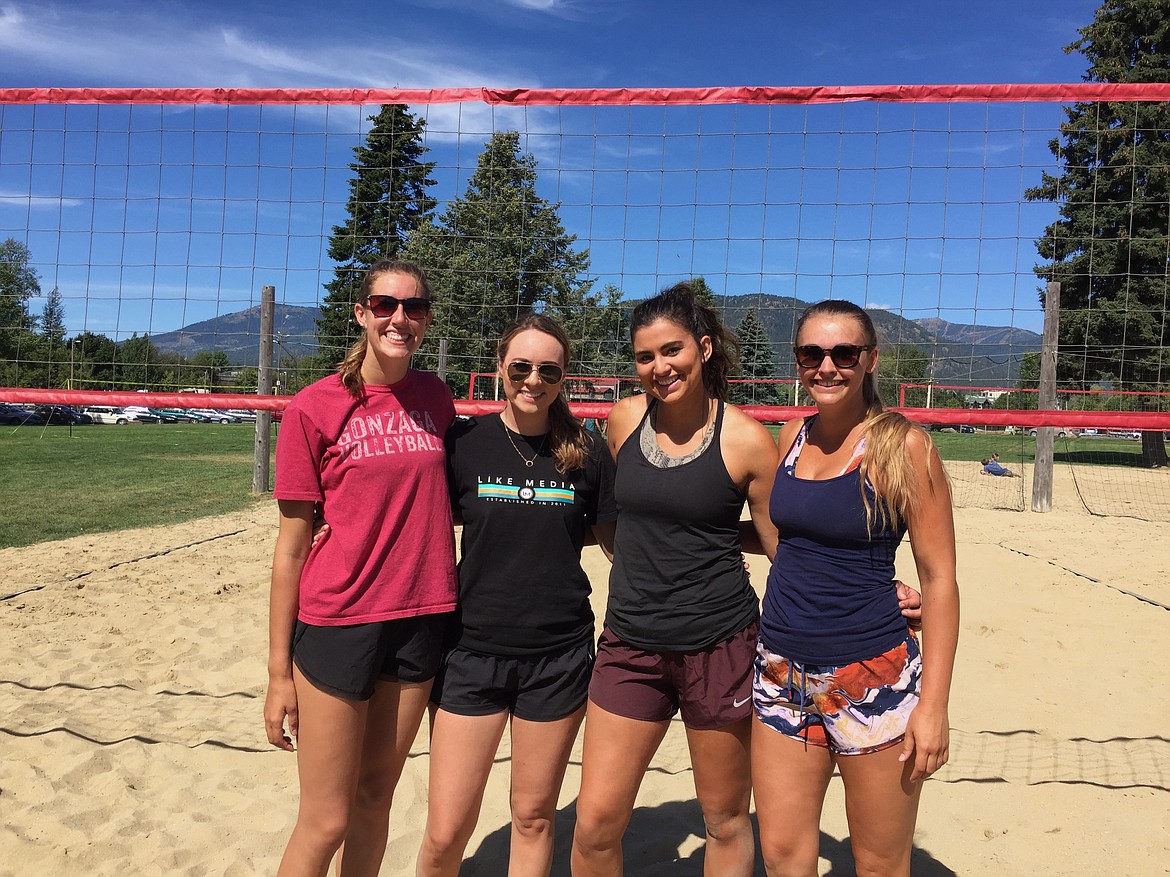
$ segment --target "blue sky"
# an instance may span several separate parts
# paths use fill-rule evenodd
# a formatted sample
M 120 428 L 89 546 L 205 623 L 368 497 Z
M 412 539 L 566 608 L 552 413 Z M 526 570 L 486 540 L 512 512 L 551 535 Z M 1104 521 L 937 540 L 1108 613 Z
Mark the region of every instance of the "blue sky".
M 1040 329 L 1032 240 L 1052 215 L 1052 206 L 1022 204 L 1018 194 L 1052 161 L 1045 146 L 1061 116 L 1056 105 L 838 105 L 825 107 L 608 110 L 496 109 L 469 104 L 414 108 L 425 117 L 442 200 L 458 195 L 489 130 L 517 127 L 541 165 L 541 195 L 561 203 L 564 224 L 592 254 L 594 275 L 636 298 L 680 277 L 702 273 L 718 292 L 847 297 L 914 316 Z M 819 85 L 1080 81 L 1085 61 L 1061 51 L 1091 19 L 1097 3 L 1078 0 L 978 3 L 655 3 L 608 0 L 410 0 L 383 4 L 137 3 L 86 4 L 0 0 L 0 82 L 1 86 L 548 87 Z M 0 234 L 28 241 L 46 291 L 56 283 L 65 297 L 68 327 L 124 336 L 160 332 L 249 306 L 268 282 L 288 304 L 315 304 L 330 270 L 323 242 L 344 208 L 348 159 L 369 107 L 223 108 L 0 107 Z

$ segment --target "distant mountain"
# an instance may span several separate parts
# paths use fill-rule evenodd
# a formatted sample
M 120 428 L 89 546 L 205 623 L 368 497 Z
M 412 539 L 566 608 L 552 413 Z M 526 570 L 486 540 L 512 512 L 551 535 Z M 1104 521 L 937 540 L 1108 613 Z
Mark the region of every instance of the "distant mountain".
M 888 310 L 871 310 L 882 345 L 913 345 L 935 361 L 935 380 L 958 385 L 1009 385 L 1015 381 L 1021 356 L 1040 350 L 1041 335 L 1017 328 L 955 324 L 936 318 L 907 320 Z M 201 351 L 224 351 L 233 365 L 256 365 L 259 354 L 259 306 L 222 316 L 150 338 L 160 351 L 190 356 Z M 728 327 L 734 329 L 750 309 L 754 309 L 773 344 L 781 376 L 795 375 L 791 351 L 797 317 L 810 304 L 792 297 L 758 294 L 741 296 L 716 296 L 717 304 Z M 320 314 L 319 308 L 277 305 L 275 323 L 279 344 L 278 355 L 302 356 L 316 353 L 316 320 Z
M 941 383 L 978 386 L 1011 384 L 1015 381 L 1021 356 L 1040 350 L 1041 336 L 1034 332 L 1007 327 L 971 326 L 951 323 L 935 318 L 906 320 L 890 310 L 870 310 L 882 344 L 915 346 L 935 361 L 935 379 Z M 797 317 L 811 304 L 791 297 L 758 294 L 742 296 L 715 296 L 726 325 L 734 329 L 751 307 L 764 325 L 776 353 L 781 376 L 795 374 L 791 351 Z
M 227 354 L 229 362 L 235 365 L 257 365 L 259 359 L 260 307 L 256 306 L 245 310 L 218 316 L 213 319 L 192 324 L 173 332 L 151 336 L 151 341 L 160 352 L 174 353 L 189 357 L 201 351 L 222 351 Z M 298 357 L 316 353 L 316 320 L 320 315 L 320 308 L 279 305 L 275 307 L 275 331 L 278 343 L 277 358 L 283 355 Z

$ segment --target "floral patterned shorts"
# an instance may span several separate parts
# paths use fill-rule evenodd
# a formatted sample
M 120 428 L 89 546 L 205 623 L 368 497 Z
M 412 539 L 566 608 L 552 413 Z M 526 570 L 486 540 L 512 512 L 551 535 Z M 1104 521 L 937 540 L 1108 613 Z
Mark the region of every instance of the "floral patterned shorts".
M 910 632 L 904 642 L 874 658 L 838 666 L 802 664 L 769 651 L 762 642 L 758 643 L 753 676 L 753 704 L 760 721 L 784 735 L 846 755 L 866 754 L 897 745 L 903 738 L 909 717 L 918 702 L 921 677 L 921 660 L 917 638 Z

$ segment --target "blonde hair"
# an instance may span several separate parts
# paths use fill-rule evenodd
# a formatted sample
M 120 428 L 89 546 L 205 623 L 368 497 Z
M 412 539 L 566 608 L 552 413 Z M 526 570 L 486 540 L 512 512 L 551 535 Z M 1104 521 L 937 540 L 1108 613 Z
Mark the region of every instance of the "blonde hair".
M 564 384 L 562 380 L 561 388 L 549 409 L 549 439 L 556 470 L 563 474 L 576 470 L 584 469 L 587 461 L 591 440 L 580 421 L 570 411 L 563 392 Z M 520 333 L 527 330 L 539 331 L 554 338 L 561 345 L 566 375 L 570 362 L 571 345 L 568 336 L 560 325 L 550 318 L 541 314 L 531 313 L 516 319 L 505 329 L 497 346 L 497 358 L 500 365 L 504 366 L 508 348 L 513 338 Z
M 369 297 L 373 283 L 382 275 L 396 273 L 408 275 L 414 278 L 422 296 L 428 299 L 432 299 L 431 289 L 423 269 L 415 263 L 404 260 L 383 259 L 376 262 L 368 268 L 361 283 L 359 300 L 363 302 Z M 355 399 L 362 395 L 364 384 L 361 371 L 367 350 L 367 336 L 363 326 L 356 341 L 352 344 L 338 368 L 338 373 L 342 384 Z
M 867 532 L 871 534 L 875 519 L 881 528 L 903 524 L 918 508 L 923 487 L 918 480 L 915 467 L 906 452 L 907 438 L 913 431 L 921 435 L 928 455 L 933 452 L 934 444 L 926 431 L 900 414 L 884 410 L 878 391 L 876 369 L 864 374 L 862 383 L 863 399 L 865 403 L 864 430 L 865 447 L 859 468 L 861 479 L 861 494 L 866 513 Z M 807 308 L 799 319 L 796 328 L 797 339 L 807 320 L 813 317 L 832 317 L 853 319 L 862 329 L 865 344 L 876 350 L 878 346 L 877 330 L 867 312 L 851 302 L 840 300 L 824 300 Z M 877 502 L 872 504 L 865 487 L 867 483 L 872 485 Z M 933 484 L 928 482 L 927 489 L 933 489 Z

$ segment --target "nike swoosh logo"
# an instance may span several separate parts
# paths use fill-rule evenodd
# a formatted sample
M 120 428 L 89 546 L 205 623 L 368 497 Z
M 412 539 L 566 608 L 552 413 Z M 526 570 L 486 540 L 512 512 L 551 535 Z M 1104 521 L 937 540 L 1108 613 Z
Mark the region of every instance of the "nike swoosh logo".
M 733 708 L 738 708 L 747 703 L 751 700 L 750 696 L 741 700 L 733 700 Z

